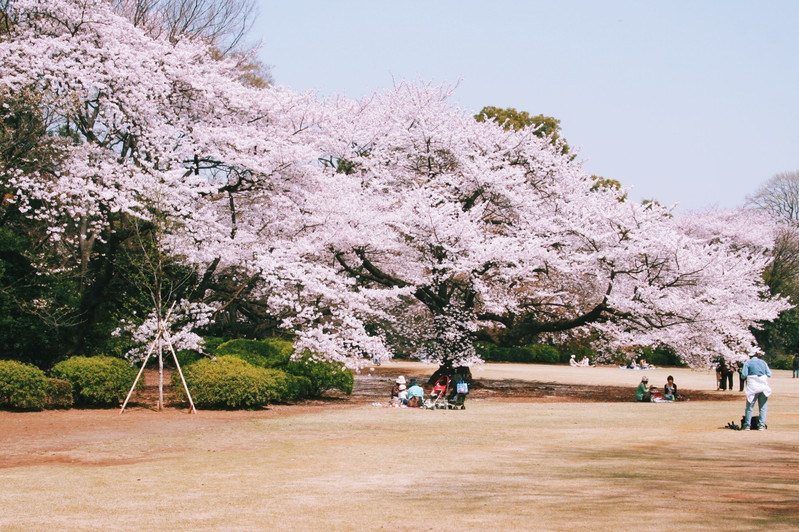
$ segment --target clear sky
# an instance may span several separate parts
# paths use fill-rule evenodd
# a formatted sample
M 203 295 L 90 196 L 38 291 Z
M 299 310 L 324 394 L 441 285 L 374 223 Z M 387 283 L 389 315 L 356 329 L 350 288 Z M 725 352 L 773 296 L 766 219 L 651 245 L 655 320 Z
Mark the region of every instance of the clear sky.
M 356 98 L 393 86 L 397 79 L 458 85 L 453 102 L 474 114 L 487 105 L 513 108 L 560 119 L 563 137 L 579 151 L 586 172 L 616 179 L 632 189 L 632 199 L 655 199 L 666 205 L 679 204 L 679 211 L 739 206 L 775 173 L 799 170 L 799 0 L 484 0 L 257 0 L 259 15 L 250 37 L 263 40 L 260 57 L 270 67 L 276 83 L 300 91 L 313 90 L 324 96 L 341 94 Z

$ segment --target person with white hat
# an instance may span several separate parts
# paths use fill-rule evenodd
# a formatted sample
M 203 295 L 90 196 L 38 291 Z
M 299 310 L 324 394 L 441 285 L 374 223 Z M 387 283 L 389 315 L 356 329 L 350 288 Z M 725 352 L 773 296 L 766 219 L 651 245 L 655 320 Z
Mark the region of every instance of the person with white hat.
M 651 400 L 651 396 L 648 385 L 648 378 L 645 374 L 641 380 L 641 382 L 638 386 L 636 392 L 636 401 L 641 402 L 648 402 Z
M 400 386 L 405 387 L 406 381 L 404 376 L 399 376 L 395 381 L 392 388 L 391 395 L 391 399 L 392 403 L 399 400 Z
M 406 405 L 408 400 L 408 392 L 405 384 L 400 384 L 399 387 L 398 397 L 401 405 Z

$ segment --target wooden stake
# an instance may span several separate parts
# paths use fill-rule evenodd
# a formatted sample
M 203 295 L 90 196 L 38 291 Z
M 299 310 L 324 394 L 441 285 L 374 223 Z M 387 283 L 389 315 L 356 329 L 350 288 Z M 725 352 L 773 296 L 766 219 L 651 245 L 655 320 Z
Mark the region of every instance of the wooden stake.
M 190 409 L 190 413 L 196 413 L 196 409 L 194 404 L 186 382 L 181 368 L 175 351 L 170 338 L 168 332 L 164 331 L 167 336 L 166 340 L 172 354 L 176 367 L 181 379 L 186 395 L 191 407 Z
M 149 359 L 155 347 L 155 342 L 153 342 L 150 347 L 144 361 L 130 390 L 121 408 L 120 414 L 123 413 L 128 402 L 143 372 L 147 362 Z M 160 331 L 159 334 L 160 337 Z

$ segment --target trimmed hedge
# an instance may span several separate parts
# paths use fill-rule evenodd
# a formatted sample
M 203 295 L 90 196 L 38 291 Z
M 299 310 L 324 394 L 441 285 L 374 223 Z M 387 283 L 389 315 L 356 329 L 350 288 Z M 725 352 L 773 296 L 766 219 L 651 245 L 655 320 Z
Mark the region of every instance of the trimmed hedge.
M 556 364 L 562 362 L 563 357 L 557 348 L 544 344 L 533 344 L 528 346 L 516 347 L 504 347 L 485 342 L 477 342 L 476 347 L 477 351 L 485 361 L 506 362 L 529 363 Z
M 257 408 L 271 403 L 296 401 L 312 397 L 320 397 L 326 390 L 337 389 L 349 394 L 353 391 L 354 374 L 341 364 L 315 360 L 310 354 L 292 362 L 293 344 L 289 341 L 274 338 L 263 340 L 234 339 L 220 343 L 211 351 L 216 357 L 216 361 L 202 358 L 182 366 L 195 405 L 204 408 Z M 173 384 L 180 397 L 185 399 L 185 394 L 176 372 L 173 376 Z
M 71 381 L 54 378 L 48 378 L 47 381 L 46 391 L 45 408 L 52 409 L 60 409 L 58 408 L 68 409 L 72 407 L 74 403 L 73 393 L 72 391 L 73 387 Z
M 42 370 L 32 365 L 12 360 L 0 360 L 0 404 L 11 408 L 31 410 L 40 410 L 45 406 L 47 386 L 47 378 Z
M 300 390 L 302 385 L 290 376 L 278 370 L 255 367 L 237 356 L 223 355 L 214 360 L 202 359 L 184 368 L 184 375 L 195 405 L 202 408 L 242 408 L 253 409 L 275 402 L 288 400 Z M 179 396 L 185 399 L 185 393 L 179 380 L 179 376 L 176 371 L 171 378 Z
M 242 339 L 234 339 L 220 344 L 215 350 L 215 356 L 233 355 L 238 357 L 254 366 L 264 368 L 285 368 L 289 362 L 293 349 L 293 343 L 288 341 L 277 339 L 254 340 Z
M 137 375 L 137 370 L 122 359 L 104 356 L 88 357 L 77 357 L 70 358 L 55 365 L 50 374 L 56 378 L 72 382 L 74 400 L 76 404 L 99 406 L 109 406 L 116 405 L 125 398 Z M 144 385 L 140 380 L 137 387 Z
M 305 353 L 299 358 L 288 363 L 286 368 L 289 373 L 309 379 L 311 383 L 311 397 L 320 397 L 326 390 L 337 389 L 348 395 L 352 393 L 354 382 L 354 373 L 341 363 L 317 360 L 311 353 Z
M 211 336 L 204 336 L 203 339 L 204 343 L 203 348 L 204 352 L 212 355 L 216 355 L 216 351 L 219 346 L 224 343 L 230 340 L 230 338 L 219 337 Z

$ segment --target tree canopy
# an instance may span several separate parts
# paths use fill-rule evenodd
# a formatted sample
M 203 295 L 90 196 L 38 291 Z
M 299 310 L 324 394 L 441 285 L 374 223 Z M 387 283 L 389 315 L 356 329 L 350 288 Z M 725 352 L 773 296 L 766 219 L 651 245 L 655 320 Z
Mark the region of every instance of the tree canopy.
M 500 108 L 492 106 L 486 106 L 474 117 L 478 121 L 492 120 L 506 129 L 511 129 L 520 130 L 526 128 L 534 128 L 536 136 L 548 138 L 554 144 L 560 144 L 563 153 L 568 153 L 569 149 L 568 145 L 560 136 L 561 129 L 559 120 L 552 117 L 541 114 L 532 116 L 526 111 L 518 111 L 514 108 Z
M 771 291 L 789 298 L 793 304 L 799 303 L 799 172 L 784 172 L 775 175 L 760 187 L 747 201 L 750 207 L 769 214 L 774 217 L 779 227 L 772 252 L 772 260 L 764 271 L 764 278 Z M 799 352 L 799 329 L 795 326 L 799 319 L 799 313 L 795 307 L 782 313 L 778 320 L 765 324 L 762 331 L 755 331 L 762 348 L 773 354 L 786 354 Z
M 26 255 L 27 264 L 41 274 L 68 275 L 76 299 L 71 330 L 85 334 L 113 293 L 118 306 L 126 304 L 130 287 L 113 289 L 126 251 L 142 248 L 141 231 L 160 230 L 154 243 L 186 281 L 172 299 L 185 302 L 183 315 L 231 321 L 268 321 L 295 336 L 297 347 L 355 366 L 392 355 L 386 339 L 397 331 L 413 340 L 418 356 L 447 366 L 476 363 L 475 338 L 507 344 L 588 334 L 607 352 L 633 346 L 669 345 L 688 363 L 700 364 L 720 353 L 735 359 L 757 348 L 749 328 L 777 316 L 788 304 L 769 295 L 760 277 L 774 241 L 774 224 L 751 211 L 715 212 L 677 216 L 658 205 L 625 202 L 623 188 L 597 185 L 558 137 L 557 120 L 518 115 L 542 127 L 507 127 L 508 121 L 476 119 L 450 103 L 450 88 L 406 83 L 361 99 L 327 99 L 247 81 L 237 57 L 224 57 L 209 39 L 146 32 L 103 0 L 18 0 L 9 11 L 10 31 L 0 39 L 0 98 L 7 127 L 24 132 L 41 153 L 4 148 L 0 169 L 8 217 L 40 230 L 27 232 L 40 243 L 38 256 Z M 43 297 L 41 307 L 55 309 L 56 298 Z M 146 322 L 146 311 L 127 317 Z

